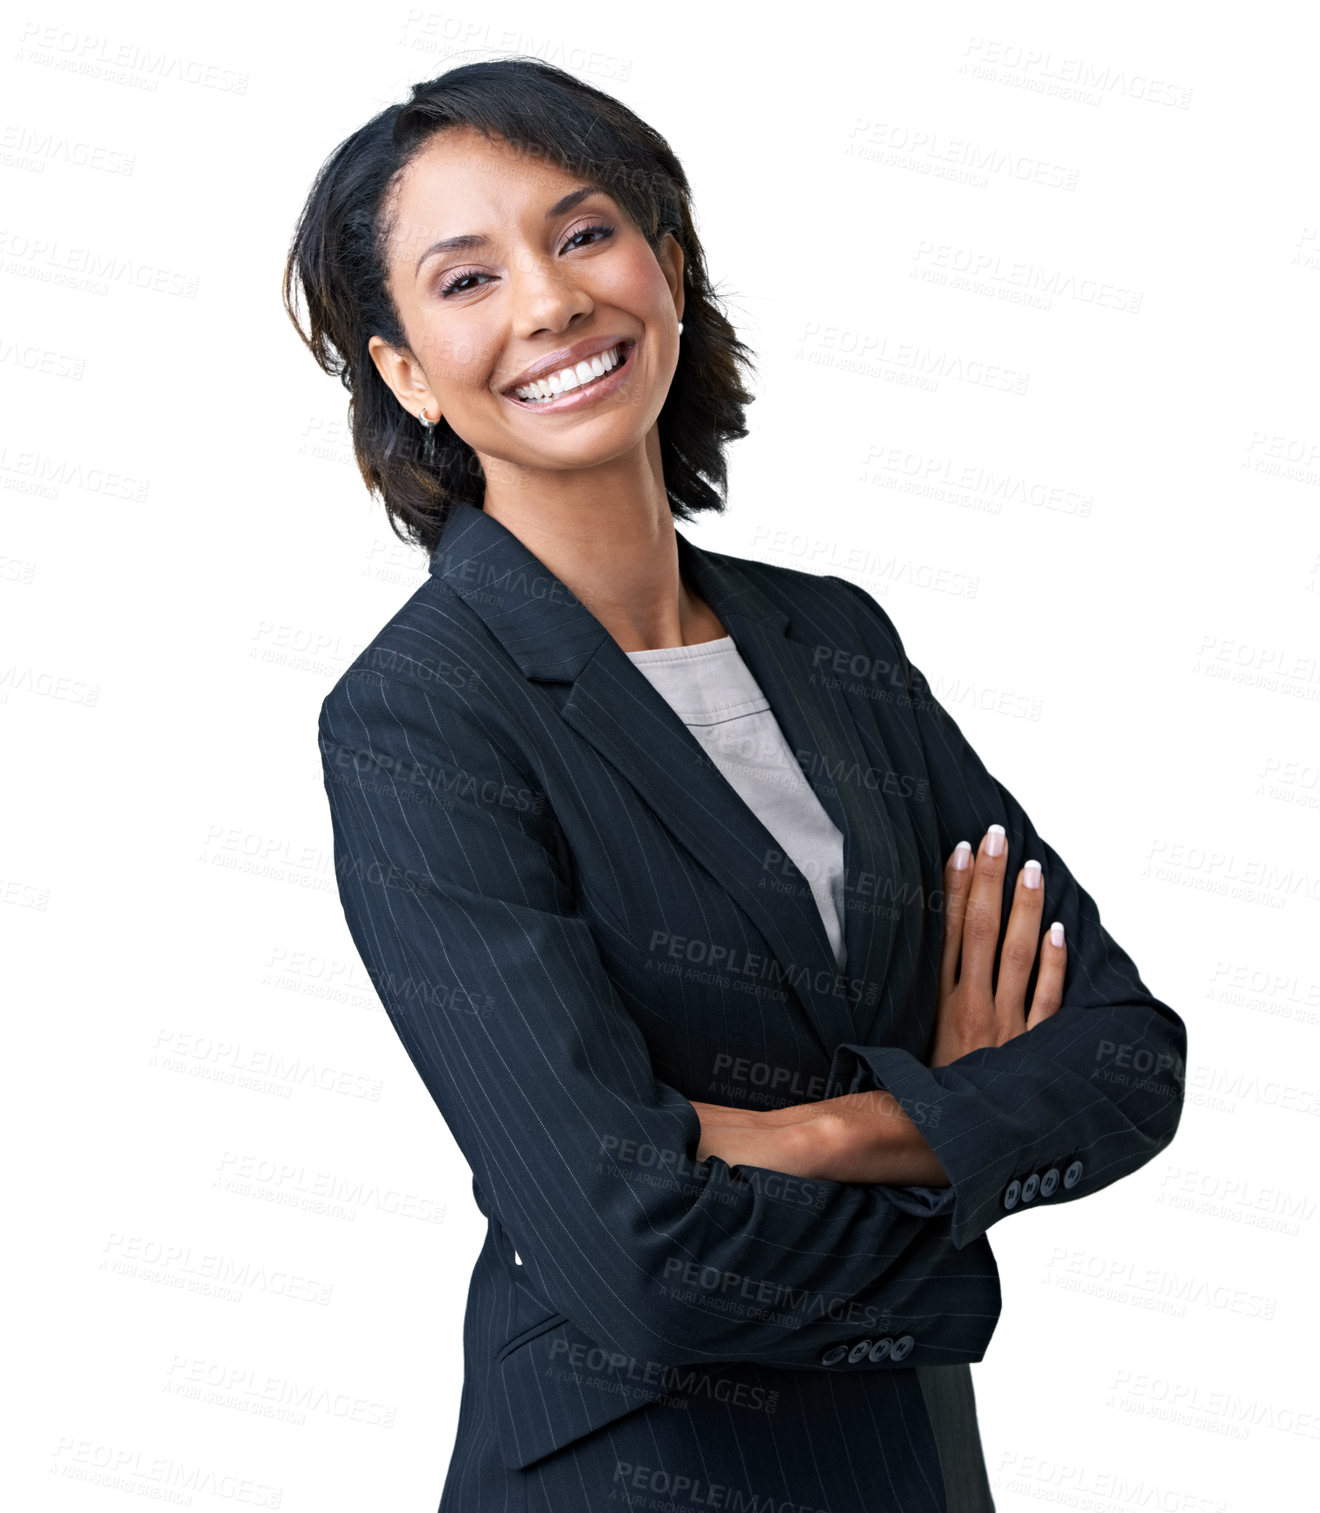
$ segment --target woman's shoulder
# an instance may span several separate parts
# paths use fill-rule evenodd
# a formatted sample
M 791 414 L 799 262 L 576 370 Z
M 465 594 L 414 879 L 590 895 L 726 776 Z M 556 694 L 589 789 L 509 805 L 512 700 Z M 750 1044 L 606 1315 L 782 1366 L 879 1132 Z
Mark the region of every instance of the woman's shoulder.
M 481 719 L 507 702 L 517 685 L 502 674 L 501 659 L 493 653 L 491 638 L 479 616 L 439 578 L 430 573 L 352 659 L 323 698 L 319 717 L 322 732 L 350 710 L 356 722 L 391 719 L 400 708 L 421 706 L 433 717 Z

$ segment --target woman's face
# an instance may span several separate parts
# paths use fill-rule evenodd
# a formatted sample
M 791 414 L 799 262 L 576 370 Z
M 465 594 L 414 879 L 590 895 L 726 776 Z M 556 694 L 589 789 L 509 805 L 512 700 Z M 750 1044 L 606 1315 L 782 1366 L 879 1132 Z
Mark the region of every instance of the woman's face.
M 522 469 L 563 471 L 594 466 L 643 446 L 668 393 L 678 357 L 677 323 L 682 313 L 682 252 L 672 235 L 663 238 L 660 259 L 606 191 L 467 127 L 444 130 L 429 142 L 402 175 L 394 205 L 395 224 L 388 252 L 388 282 L 409 346 L 401 352 L 373 336 L 371 355 L 386 382 L 413 415 L 443 416 L 479 456 L 490 480 L 492 458 Z M 511 388 L 548 359 L 556 375 L 582 357 L 582 347 L 614 351 L 590 367 L 594 380 L 547 402 L 519 396 Z

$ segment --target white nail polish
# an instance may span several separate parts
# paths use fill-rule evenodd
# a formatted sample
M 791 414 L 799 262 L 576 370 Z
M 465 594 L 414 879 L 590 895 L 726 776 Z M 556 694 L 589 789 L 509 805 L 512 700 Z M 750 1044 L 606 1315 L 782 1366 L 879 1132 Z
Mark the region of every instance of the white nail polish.
M 1064 927 L 1061 922 L 1055 921 L 1050 928 L 1050 940 L 1053 945 L 1057 947 L 1064 945 Z
M 953 857 L 954 868 L 958 871 L 966 870 L 970 863 L 972 854 L 970 843 L 964 840 L 959 842 L 955 849 Z
M 1003 853 L 1006 842 L 1006 830 L 1001 824 L 993 824 L 988 827 L 986 849 L 988 855 L 995 857 Z
M 1036 860 L 1028 860 L 1024 865 L 1024 886 L 1030 889 L 1040 889 L 1042 871 L 1040 862 Z

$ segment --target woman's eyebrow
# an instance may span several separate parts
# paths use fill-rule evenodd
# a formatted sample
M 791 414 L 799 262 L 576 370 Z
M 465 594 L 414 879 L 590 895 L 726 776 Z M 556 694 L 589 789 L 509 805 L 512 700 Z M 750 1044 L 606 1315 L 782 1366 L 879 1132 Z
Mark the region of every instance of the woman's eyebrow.
M 464 234 L 435 242 L 423 252 L 415 267 L 415 277 L 420 271 L 422 264 L 430 257 L 439 253 L 477 248 L 488 244 L 489 238 L 484 235 Z M 550 220 L 572 209 L 582 200 L 595 193 L 608 193 L 602 185 L 588 184 L 580 187 L 563 196 L 546 210 L 545 219 Z

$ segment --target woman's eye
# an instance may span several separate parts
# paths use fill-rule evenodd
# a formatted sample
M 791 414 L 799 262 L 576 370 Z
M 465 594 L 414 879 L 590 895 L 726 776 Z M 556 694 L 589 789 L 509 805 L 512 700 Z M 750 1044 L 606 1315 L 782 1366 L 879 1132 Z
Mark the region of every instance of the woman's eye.
M 460 287 L 470 281 L 492 276 L 476 270 L 460 270 L 443 280 L 439 290 L 443 298 L 457 292 L 468 292 Z M 564 251 L 570 250 L 581 238 L 592 236 L 607 239 L 613 236 L 614 230 L 610 225 L 597 224 L 583 228 L 571 236 L 565 244 Z
M 613 228 L 607 225 L 600 224 L 586 227 L 574 234 L 566 245 L 566 249 L 580 237 L 598 234 L 603 237 L 607 238 L 613 235 Z
M 441 283 L 441 296 L 447 296 L 468 280 L 488 276 L 476 271 L 469 270 L 455 273 Z

